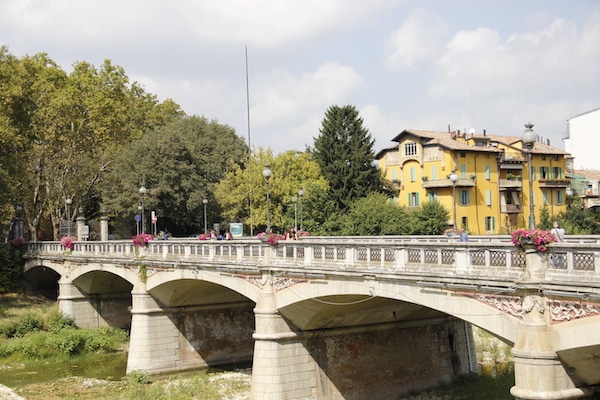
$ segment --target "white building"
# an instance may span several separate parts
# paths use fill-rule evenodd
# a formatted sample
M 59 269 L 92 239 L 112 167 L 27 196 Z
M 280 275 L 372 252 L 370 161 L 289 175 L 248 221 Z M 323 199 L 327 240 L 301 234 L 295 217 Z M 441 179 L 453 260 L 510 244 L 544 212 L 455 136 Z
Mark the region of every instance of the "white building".
M 597 108 L 575 116 L 568 120 L 568 125 L 567 132 L 564 139 L 565 151 L 571 154 L 574 158 L 574 169 L 579 170 L 600 170 L 600 159 L 597 144 L 600 137 L 600 108 Z

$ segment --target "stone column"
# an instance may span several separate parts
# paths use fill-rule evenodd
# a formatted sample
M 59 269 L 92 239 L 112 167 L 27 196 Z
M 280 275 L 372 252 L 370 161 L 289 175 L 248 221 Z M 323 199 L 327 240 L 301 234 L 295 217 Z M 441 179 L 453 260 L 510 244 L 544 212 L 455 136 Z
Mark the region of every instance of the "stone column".
M 262 291 L 256 305 L 255 312 L 256 329 L 254 334 L 255 344 L 253 360 L 251 398 L 255 400 L 312 399 L 317 399 L 317 365 L 306 349 L 306 341 L 298 337 L 278 312 L 275 304 L 274 293 L 273 276 L 268 272 L 263 272 Z
M 577 399 L 593 395 L 593 389 L 576 387 L 553 349 L 549 332 L 549 322 L 545 306 L 546 301 L 538 292 L 537 285 L 544 277 L 547 266 L 547 254 L 528 249 L 526 256 L 526 270 L 520 283 L 526 287 L 523 297 L 523 303 L 524 317 L 520 325 L 517 340 L 512 350 L 515 370 L 515 385 L 511 389 L 511 395 L 520 400 Z
M 108 217 L 103 215 L 100 219 L 100 240 L 103 241 L 108 241 Z
M 84 215 L 80 214 L 81 215 L 77 217 L 76 221 L 77 227 L 76 232 L 77 230 L 77 241 L 81 241 L 86 239 L 88 238 L 84 238 L 84 230 L 85 222 L 86 220 Z
M 179 349 L 180 345 L 179 332 L 176 325 L 171 318 L 171 314 L 166 312 L 147 291 L 144 283 L 137 283 L 132 292 L 132 316 L 129 352 L 127 366 L 127 373 L 136 370 L 146 371 L 152 373 L 176 371 L 181 357 Z

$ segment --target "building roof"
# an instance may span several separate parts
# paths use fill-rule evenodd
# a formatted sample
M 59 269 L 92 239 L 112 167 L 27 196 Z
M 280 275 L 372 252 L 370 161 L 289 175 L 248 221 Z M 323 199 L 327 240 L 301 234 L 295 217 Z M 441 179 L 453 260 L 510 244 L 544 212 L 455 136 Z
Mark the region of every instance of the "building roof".
M 600 170 L 583 170 L 579 169 L 581 170 L 574 170 L 572 175 L 582 177 L 587 179 L 600 181 Z
M 457 132 L 442 132 L 407 129 L 398 134 L 392 141 L 400 142 L 402 138 L 407 135 L 410 135 L 425 139 L 423 146 L 432 145 L 438 145 L 452 150 L 463 151 L 486 151 L 496 153 L 501 151 L 499 149 L 490 147 L 479 147 L 471 146 L 461 141 L 456 140 Z
M 429 145 L 438 145 L 452 150 L 463 151 L 490 152 L 495 153 L 503 151 L 493 146 L 476 146 L 470 145 L 462 140 L 456 140 L 461 134 L 465 140 L 484 140 L 490 142 L 497 142 L 509 147 L 521 150 L 521 137 L 483 134 L 451 132 L 445 132 L 405 129 L 391 140 L 395 142 L 400 142 L 404 136 L 410 135 L 425 139 L 424 146 Z M 538 141 L 534 143 L 533 153 L 549 154 L 570 155 L 567 152 Z M 378 155 L 384 155 L 380 151 Z

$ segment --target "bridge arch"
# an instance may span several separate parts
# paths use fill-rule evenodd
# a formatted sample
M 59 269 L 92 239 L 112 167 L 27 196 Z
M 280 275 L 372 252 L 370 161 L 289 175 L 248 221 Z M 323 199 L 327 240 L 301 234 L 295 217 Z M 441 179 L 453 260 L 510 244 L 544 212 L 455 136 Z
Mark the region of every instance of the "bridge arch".
M 517 337 L 520 320 L 464 294 L 437 288 L 428 289 L 409 283 L 393 283 L 362 281 L 346 281 L 337 282 L 329 277 L 326 281 L 314 280 L 295 284 L 276 293 L 276 304 L 281 313 L 301 329 L 314 329 L 331 327 L 336 324 L 384 323 L 402 320 L 435 318 L 447 315 L 460 319 L 486 330 L 512 345 Z M 340 320 L 343 313 L 345 322 Z

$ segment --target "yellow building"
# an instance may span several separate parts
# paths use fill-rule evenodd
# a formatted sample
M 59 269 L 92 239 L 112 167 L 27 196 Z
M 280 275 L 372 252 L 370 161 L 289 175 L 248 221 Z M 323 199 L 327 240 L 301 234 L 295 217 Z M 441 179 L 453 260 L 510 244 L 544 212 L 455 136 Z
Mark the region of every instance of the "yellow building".
M 569 180 L 565 177 L 567 164 L 572 160 L 569 154 L 548 144 L 535 141 L 530 153 L 520 137 L 479 134 L 474 132 L 464 133 L 459 131 L 441 132 L 414 130 L 404 130 L 392 140 L 395 144 L 379 152 L 376 156 L 385 177 L 393 183 L 399 194 L 393 200 L 400 205 L 419 208 L 424 202 L 436 200 L 450 212 L 449 227 L 463 228 L 473 234 L 497 234 L 508 233 L 520 228 L 527 228 L 531 222 L 539 221 L 542 205 L 547 204 L 550 217 L 566 210 L 566 190 L 569 186 Z M 533 186 L 530 190 L 528 155 L 532 155 L 531 171 Z M 530 221 L 532 208 L 535 221 Z M 529 197 L 533 190 L 533 204 Z

